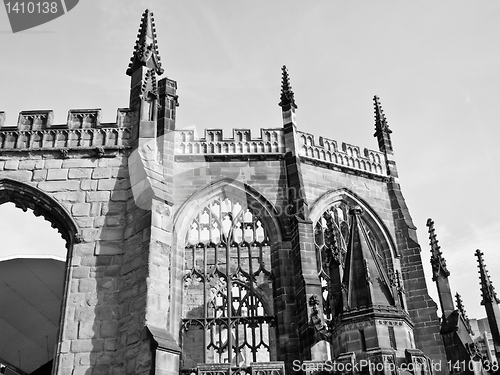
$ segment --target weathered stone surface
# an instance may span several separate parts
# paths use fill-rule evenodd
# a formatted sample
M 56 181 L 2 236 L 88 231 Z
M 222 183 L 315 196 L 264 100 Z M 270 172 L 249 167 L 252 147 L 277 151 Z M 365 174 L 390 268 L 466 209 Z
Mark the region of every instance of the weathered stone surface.
M 79 190 L 80 185 L 80 181 L 41 181 L 43 182 L 39 182 L 38 187 L 40 189 L 47 192 L 52 192 L 71 191 L 75 191 Z
M 71 209 L 71 213 L 75 216 L 88 216 L 90 212 L 90 207 L 91 207 L 90 203 L 82 203 L 78 204 L 74 204 Z
M 68 176 L 68 169 L 49 169 L 47 175 L 47 180 L 67 180 Z
M 90 179 L 92 173 L 92 169 L 90 168 L 71 168 L 70 170 L 69 168 L 69 173 L 68 177 L 71 179 Z

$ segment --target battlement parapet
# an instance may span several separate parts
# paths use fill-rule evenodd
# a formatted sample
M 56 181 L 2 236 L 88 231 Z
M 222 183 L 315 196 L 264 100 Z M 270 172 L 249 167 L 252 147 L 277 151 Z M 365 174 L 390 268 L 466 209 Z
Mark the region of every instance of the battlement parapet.
M 283 129 L 277 128 L 271 129 L 260 129 L 260 138 L 252 138 L 250 129 L 233 129 L 233 138 L 223 138 L 223 133 L 222 129 L 205 129 L 204 138 L 195 138 L 194 130 L 176 130 L 175 149 L 176 155 L 232 155 L 265 154 L 283 154 L 285 151 Z
M 69 111 L 66 124 L 53 124 L 53 110 L 45 110 L 23 111 L 19 113 L 17 126 L 11 126 L 5 125 L 5 113 L 0 111 L 0 150 L 60 149 L 107 147 L 123 147 L 128 145 L 131 124 L 134 110 L 120 108 L 117 112 L 117 118 L 116 123 L 101 123 L 101 109 L 74 109 Z
M 384 153 L 364 148 L 363 155 L 359 147 L 346 143 L 341 143 L 341 150 L 339 150 L 337 142 L 333 140 L 323 137 L 319 137 L 319 141 L 317 145 L 313 135 L 305 132 L 298 131 L 301 158 L 308 158 L 317 161 L 329 163 L 373 174 L 385 176 L 387 175 L 384 159 Z

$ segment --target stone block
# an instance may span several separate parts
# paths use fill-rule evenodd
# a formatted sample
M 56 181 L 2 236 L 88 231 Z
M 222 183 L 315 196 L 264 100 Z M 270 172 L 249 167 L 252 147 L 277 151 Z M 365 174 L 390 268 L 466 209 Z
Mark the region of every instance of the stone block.
M 46 178 L 47 174 L 47 170 L 34 170 L 33 173 L 33 181 L 44 181 Z
M 110 169 L 106 168 L 95 168 L 92 173 L 92 179 L 108 179 L 111 177 L 111 173 Z
M 103 179 L 98 181 L 98 189 L 96 190 L 115 190 L 115 187 L 118 183 L 118 181 L 114 179 Z
M 170 244 L 172 240 L 172 233 L 156 227 L 151 227 L 151 237 L 158 241 L 162 242 L 166 244 Z
M 118 341 L 118 339 L 114 338 L 106 338 L 105 341 L 104 345 L 104 349 L 107 351 L 115 351 L 117 347 Z
M 102 212 L 101 210 L 102 215 L 115 215 L 124 216 L 124 215 L 126 211 L 126 204 L 123 202 L 110 202 L 108 203 L 102 203 Z
M 5 161 L 4 170 L 17 170 L 19 166 L 20 161 L 15 159 L 11 160 L 9 160 Z
M 111 168 L 111 176 L 112 178 L 127 179 L 129 178 L 129 173 L 128 168 L 122 167 L 123 168 L 113 167 L 115 168 Z
M 97 192 L 87 192 L 87 202 L 105 202 L 109 201 L 110 197 L 110 192 L 108 191 L 101 191 Z
M 121 254 L 124 252 L 123 247 L 120 242 L 98 241 L 96 244 L 95 251 L 95 255 L 114 255 Z M 124 229 L 120 229 L 121 233 Z
M 94 218 L 90 217 L 75 217 L 75 221 L 76 221 L 80 228 L 89 228 L 93 227 L 93 224 Z
M 58 159 L 49 159 L 45 160 L 45 168 L 48 169 L 54 169 L 61 168 L 63 161 Z
M 49 169 L 47 175 L 47 180 L 67 180 L 68 176 L 68 169 Z
M 31 170 L 35 169 L 35 166 L 37 162 L 37 160 L 20 160 L 19 163 L 18 169 L 21 170 Z
M 38 188 L 47 192 L 71 191 L 76 191 L 78 190 L 80 186 L 80 182 L 75 180 L 76 181 L 43 181 L 38 183 Z
M 96 292 L 97 281 L 94 279 L 80 279 L 78 284 L 78 288 L 79 292 Z
M 73 340 L 71 343 L 71 351 L 75 353 L 86 352 L 98 352 L 103 350 L 104 344 L 104 340 L 102 339 L 81 339 L 79 340 Z
M 97 337 L 99 329 L 99 324 L 95 322 L 80 322 L 79 324 L 78 335 L 78 339 L 90 339 L 92 338 Z M 81 363 L 79 364 L 83 364 L 85 363 Z
M 75 278 L 79 279 L 80 278 L 89 278 L 90 276 L 90 267 L 86 266 L 81 266 L 79 267 L 74 267 L 72 271 L 72 277 Z
M 43 169 L 45 165 L 45 161 L 43 160 L 37 160 L 35 164 L 35 169 Z
M 32 180 L 33 172 L 31 171 L 25 170 L 27 171 L 20 171 L 15 170 L 11 171 L 4 171 L 0 172 L 0 178 L 8 178 L 16 180 L 23 182 L 29 182 Z
M 98 216 L 94 218 L 94 227 L 99 228 L 99 227 L 103 227 L 105 224 L 105 217 L 103 216 Z
M 122 240 L 123 236 L 123 228 L 110 228 L 104 227 L 101 232 L 101 234 L 99 238 L 104 241 L 111 241 Z
M 128 189 L 130 188 L 130 181 L 127 179 L 113 180 L 115 179 L 110 179 L 106 180 L 99 180 L 98 186 L 98 190 L 111 190 L 116 191 Z
M 75 356 L 73 353 L 65 353 L 60 355 L 60 363 L 62 368 L 72 368 L 74 364 L 74 360 Z
M 69 179 L 90 179 L 92 173 L 92 169 L 90 168 L 71 168 L 69 171 L 69 176 L 68 174 Z
M 129 190 L 120 190 L 116 191 L 112 191 L 111 194 L 111 201 L 126 201 L 128 198 L 129 194 Z
M 92 180 L 82 180 L 81 183 L 81 190 L 88 191 L 93 191 L 97 190 L 97 185 L 98 181 Z
M 100 327 L 100 331 L 99 333 L 101 338 L 113 338 L 117 336 L 118 328 L 118 323 L 115 319 L 111 321 L 102 321 Z

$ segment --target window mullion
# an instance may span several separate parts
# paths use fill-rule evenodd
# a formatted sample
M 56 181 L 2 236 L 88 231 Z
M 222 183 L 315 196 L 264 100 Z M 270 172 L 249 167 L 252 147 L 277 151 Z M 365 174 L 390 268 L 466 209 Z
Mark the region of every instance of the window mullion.
M 227 241 L 226 250 L 226 275 L 227 297 L 227 316 L 226 320 L 227 324 L 227 332 L 228 354 L 228 361 L 231 365 L 232 353 L 232 329 L 231 325 L 232 309 L 232 281 L 230 269 L 230 255 L 231 241 Z M 230 230 L 230 235 L 232 234 L 234 227 L 234 222 L 231 232 Z

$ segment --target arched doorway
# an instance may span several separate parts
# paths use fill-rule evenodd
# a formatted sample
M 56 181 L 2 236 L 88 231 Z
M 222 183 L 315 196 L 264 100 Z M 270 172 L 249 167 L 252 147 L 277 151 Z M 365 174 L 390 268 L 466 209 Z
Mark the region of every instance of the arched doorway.
M 56 350 L 61 319 L 62 304 L 64 299 L 68 252 L 71 248 L 76 228 L 72 221 L 62 208 L 53 200 L 37 189 L 11 180 L 0 180 L 0 333 L 0 368 L 5 367 L 6 373 L 33 374 L 39 375 L 51 373 L 52 365 Z M 62 218 L 61 213 L 67 217 Z

